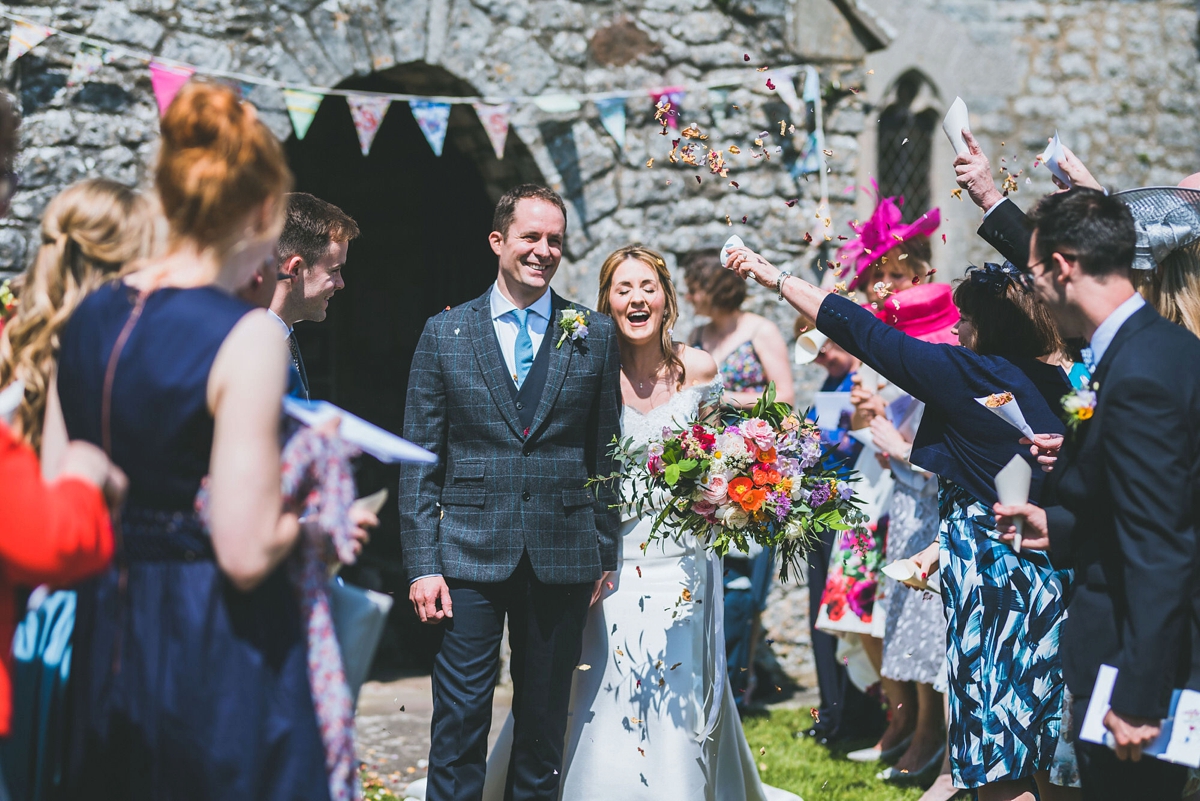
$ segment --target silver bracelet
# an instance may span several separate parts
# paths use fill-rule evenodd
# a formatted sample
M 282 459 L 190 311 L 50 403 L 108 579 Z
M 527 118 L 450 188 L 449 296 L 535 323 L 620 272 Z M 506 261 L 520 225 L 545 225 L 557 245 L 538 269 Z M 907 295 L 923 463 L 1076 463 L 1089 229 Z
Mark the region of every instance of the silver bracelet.
M 792 273 L 786 270 L 781 272 L 777 281 L 777 293 L 779 301 L 784 301 L 782 290 L 785 281 L 788 277 L 792 277 Z

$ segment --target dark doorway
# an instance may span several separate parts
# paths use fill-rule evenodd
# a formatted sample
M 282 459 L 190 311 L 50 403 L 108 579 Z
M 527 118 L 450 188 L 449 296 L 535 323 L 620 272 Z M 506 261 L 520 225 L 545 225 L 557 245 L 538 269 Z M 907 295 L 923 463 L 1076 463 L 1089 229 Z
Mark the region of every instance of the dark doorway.
M 350 246 L 345 275 L 346 287 L 331 300 L 327 319 L 320 324 L 302 323 L 296 327 L 314 398 L 327 399 L 389 430 L 401 433 L 408 375 L 413 352 L 427 317 L 480 295 L 496 277 L 496 260 L 487 243 L 495 201 L 517 183 L 542 181 L 531 155 L 515 135 L 510 135 L 504 160 L 497 160 L 485 132 L 470 105 L 453 105 L 443 155 L 435 156 L 404 102 L 393 102 L 367 156 L 363 157 L 348 106 L 342 97 L 330 96 L 323 102 L 303 142 L 292 136 L 284 145 L 300 191 L 309 192 L 342 208 L 358 222 L 362 233 Z M 395 595 L 392 634 L 384 639 L 376 665 L 377 671 L 422 666 L 428 632 L 413 619 L 401 570 L 401 553 L 395 497 L 399 472 L 364 456 L 356 472 L 361 495 L 385 486 L 393 494 L 381 517 L 381 525 L 359 566 L 346 572 L 348 580 Z M 451 96 L 473 96 L 473 88 L 439 68 L 413 64 L 345 82 L 338 88 Z

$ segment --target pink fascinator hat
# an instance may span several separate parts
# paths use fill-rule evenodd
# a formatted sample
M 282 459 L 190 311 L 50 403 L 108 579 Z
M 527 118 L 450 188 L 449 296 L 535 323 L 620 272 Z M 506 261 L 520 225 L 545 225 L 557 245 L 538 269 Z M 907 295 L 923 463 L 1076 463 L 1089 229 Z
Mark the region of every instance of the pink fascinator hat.
M 876 190 L 877 206 L 869 219 L 857 226 L 851 226 L 859 236 L 838 249 L 836 256 L 843 266 L 839 276 L 844 277 L 850 269 L 854 277 L 847 283 L 850 290 L 858 288 L 867 267 L 882 257 L 885 253 L 903 242 L 918 236 L 929 236 L 940 226 L 940 210 L 934 208 L 912 223 L 903 223 L 900 205 L 904 202 L 902 197 L 879 198 L 878 185 L 871 181 Z
M 904 333 L 929 343 L 959 345 L 959 340 L 952 330 L 960 319 L 960 315 L 953 301 L 953 292 L 949 284 L 928 283 L 919 285 L 889 296 L 879 303 L 880 309 L 874 313 L 878 319 Z

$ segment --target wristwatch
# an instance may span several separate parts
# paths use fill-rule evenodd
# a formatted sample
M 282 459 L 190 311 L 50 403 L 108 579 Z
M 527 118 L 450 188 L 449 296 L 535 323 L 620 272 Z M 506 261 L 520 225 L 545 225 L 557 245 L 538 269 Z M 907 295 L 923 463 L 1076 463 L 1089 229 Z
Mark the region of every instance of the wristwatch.
M 777 280 L 777 297 L 779 301 L 783 301 L 782 288 L 786 279 L 792 276 L 791 272 L 786 270 L 781 272 Z

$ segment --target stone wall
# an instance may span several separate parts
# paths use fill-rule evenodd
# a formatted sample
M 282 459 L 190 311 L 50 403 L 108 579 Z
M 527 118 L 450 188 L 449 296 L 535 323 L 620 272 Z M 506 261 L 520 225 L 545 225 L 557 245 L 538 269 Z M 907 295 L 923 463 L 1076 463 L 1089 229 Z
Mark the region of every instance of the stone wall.
M 649 97 L 628 101 L 628 139 L 623 152 L 603 129 L 593 106 L 559 116 L 526 105 L 515 107 L 512 134 L 524 142 L 545 179 L 568 196 L 570 232 L 563 269 L 556 283 L 562 293 L 593 303 L 597 271 L 607 252 L 635 240 L 662 250 L 670 263 L 691 248 L 718 246 L 732 232 L 776 259 L 806 266 L 816 253 L 804 242 L 804 232 L 844 231 L 852 200 L 845 192 L 857 173 L 857 136 L 864 126 L 860 100 L 852 90 L 864 80 L 860 51 L 821 65 L 833 210 L 830 229 L 816 219 L 817 177 L 796 181 L 787 170 L 803 140 L 804 120 L 793 117 L 754 68 L 799 63 L 791 5 L 775 0 L 647 0 L 643 2 L 572 2 L 561 0 L 289 0 L 274 4 L 228 0 L 82 0 L 74 4 L 12 3 L 1 8 L 45 24 L 188 63 L 329 88 L 371 72 L 411 75 L 399 66 L 420 62 L 446 70 L 474 93 L 499 96 L 729 82 L 729 88 L 690 93 L 682 106 L 682 123 L 697 123 L 717 149 L 739 146 L 742 155 L 726 154 L 731 170 L 727 179 L 667 159 L 676 130 L 663 137 Z M 54 36 L 18 61 L 8 78 L 24 109 L 21 192 L 0 231 L 0 263 L 19 269 L 32 254 L 38 217 L 51 196 L 76 179 L 96 175 L 145 183 L 157 136 L 157 112 L 145 64 L 123 56 L 81 86 L 65 86 L 76 44 Z M 258 86 L 247 95 L 279 136 L 292 134 L 279 89 Z M 751 304 L 772 314 L 788 332 L 793 317 L 756 290 Z M 750 156 L 761 132 L 770 159 Z M 424 88 L 401 76 L 395 90 L 420 92 Z M 779 121 L 796 124 L 799 133 L 780 136 Z M 403 104 L 393 104 L 390 114 L 408 113 Z M 574 148 L 577 167 L 563 154 Z

